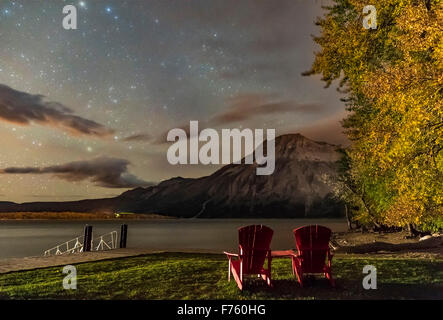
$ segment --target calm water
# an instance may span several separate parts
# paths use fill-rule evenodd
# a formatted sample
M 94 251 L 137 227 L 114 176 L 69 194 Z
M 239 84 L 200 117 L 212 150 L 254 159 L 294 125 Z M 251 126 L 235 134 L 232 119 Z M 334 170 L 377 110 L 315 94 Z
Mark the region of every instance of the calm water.
M 136 221 L 132 220 L 106 221 L 0 221 L 0 259 L 14 257 L 21 257 L 42 255 L 44 251 L 73 238 L 82 235 L 85 224 L 92 225 L 94 237 L 115 230 L 119 231 L 121 223 L 128 223 L 128 248 L 141 248 L 159 250 L 207 250 L 218 252 L 225 250 L 237 250 L 237 227 L 252 224 L 264 224 L 274 229 L 274 235 L 271 246 L 274 250 L 294 248 L 292 229 L 300 226 L 312 224 L 320 224 L 328 227 L 335 231 L 346 231 L 346 221 L 339 219 L 256 219 L 252 220 L 240 219 L 197 219 L 193 220 L 142 220 Z

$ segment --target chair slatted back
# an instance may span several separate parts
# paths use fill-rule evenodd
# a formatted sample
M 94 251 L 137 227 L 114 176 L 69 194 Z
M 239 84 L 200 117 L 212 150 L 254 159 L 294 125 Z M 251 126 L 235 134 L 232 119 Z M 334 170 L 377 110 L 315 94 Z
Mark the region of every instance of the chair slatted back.
M 244 227 L 238 229 L 239 237 L 239 248 L 243 258 L 243 274 L 257 274 L 261 272 L 267 253 L 270 249 L 270 246 L 273 234 L 273 230 L 266 226 L 262 225 L 252 225 Z
M 329 244 L 331 233 L 332 233 L 330 229 L 326 227 L 318 225 L 310 225 L 293 230 L 296 244 L 299 255 L 302 257 L 302 268 L 305 273 L 322 273 L 324 270 L 326 255 L 329 248 Z

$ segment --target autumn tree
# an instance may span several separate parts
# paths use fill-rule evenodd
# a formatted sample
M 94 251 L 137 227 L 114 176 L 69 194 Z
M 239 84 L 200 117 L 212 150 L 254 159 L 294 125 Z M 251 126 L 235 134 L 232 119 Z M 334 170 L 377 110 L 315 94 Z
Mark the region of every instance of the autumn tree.
M 312 69 L 305 75 L 320 74 L 328 87 L 334 80 L 338 80 L 338 88 L 343 94 L 349 115 L 342 122 L 351 145 L 345 152 L 350 161 L 346 175 L 347 182 L 353 186 L 353 199 L 360 199 L 358 219 L 375 223 L 394 226 L 412 225 L 443 228 L 443 108 L 442 104 L 443 84 L 443 1 L 431 0 L 374 0 L 369 3 L 376 8 L 377 29 L 367 29 L 363 28 L 363 7 L 369 4 L 367 0 L 334 0 L 332 5 L 324 8 L 327 12 L 316 22 L 321 30 L 320 36 L 313 38 L 321 49 L 316 53 Z

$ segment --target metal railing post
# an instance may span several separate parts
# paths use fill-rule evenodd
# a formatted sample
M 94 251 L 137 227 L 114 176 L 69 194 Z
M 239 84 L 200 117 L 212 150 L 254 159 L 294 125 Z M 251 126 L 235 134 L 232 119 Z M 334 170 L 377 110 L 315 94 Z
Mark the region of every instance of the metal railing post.
M 92 226 L 87 225 L 85 226 L 84 237 L 84 242 L 83 247 L 84 245 L 83 251 L 86 252 L 91 251 L 92 233 Z
M 127 240 L 127 235 L 128 225 L 126 224 L 122 224 L 121 226 L 120 243 L 120 248 L 126 248 Z

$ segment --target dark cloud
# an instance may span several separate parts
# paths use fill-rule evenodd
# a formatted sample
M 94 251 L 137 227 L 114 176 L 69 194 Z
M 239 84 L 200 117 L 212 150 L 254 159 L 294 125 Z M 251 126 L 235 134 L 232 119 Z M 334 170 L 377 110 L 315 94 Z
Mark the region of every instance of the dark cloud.
M 108 157 L 100 157 L 91 160 L 77 161 L 59 165 L 43 167 L 11 167 L 0 170 L 0 174 L 52 174 L 59 178 L 70 182 L 88 180 L 99 186 L 109 188 L 123 188 L 146 187 L 154 184 L 143 180 L 127 172 L 130 163 L 128 160 Z
M 124 138 L 121 140 L 128 142 L 133 142 L 131 141 L 139 142 L 148 141 L 152 140 L 152 136 L 148 134 L 144 134 L 144 133 L 142 134 L 135 134 Z
M 326 106 L 315 103 L 298 103 L 292 100 L 281 100 L 278 94 L 270 94 L 246 93 L 227 99 L 227 108 L 223 111 L 206 120 L 200 121 L 200 128 L 207 127 L 205 128 L 215 127 L 223 125 L 230 125 L 242 122 L 244 127 L 247 127 L 247 122 L 252 119 L 261 116 L 267 116 L 275 114 L 281 115 L 286 113 L 307 114 L 316 114 L 325 110 Z M 162 144 L 167 143 L 166 138 L 169 130 L 163 132 L 152 141 L 156 144 Z M 184 130 L 189 138 L 189 122 L 176 127 Z
M 54 127 L 70 133 L 74 135 L 86 135 L 100 137 L 105 137 L 114 133 L 114 131 L 96 122 L 74 115 L 72 110 L 59 103 L 45 101 L 43 95 L 35 95 L 15 90 L 5 85 L 0 85 L 0 120 L 23 125 L 29 125 L 34 122 L 42 125 Z
M 154 144 L 163 144 L 168 143 L 167 138 L 167 136 L 170 130 L 174 128 L 171 128 L 166 131 L 163 132 L 156 137 L 153 141 Z M 190 137 L 190 133 L 189 122 L 186 123 L 175 128 L 184 130 L 188 138 Z
M 324 106 L 315 103 L 303 104 L 298 103 L 292 100 L 283 101 L 279 99 L 277 95 L 273 94 L 257 94 L 242 94 L 228 100 L 229 106 L 226 110 L 214 116 L 209 122 L 212 125 L 221 125 L 244 121 L 245 121 L 258 116 L 275 114 L 292 113 L 312 114 L 324 110 Z

